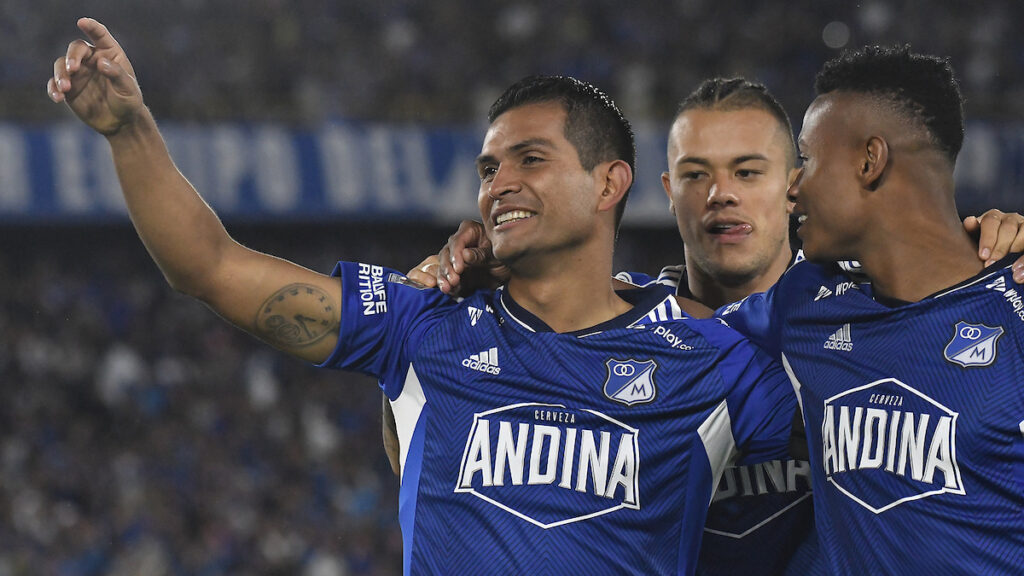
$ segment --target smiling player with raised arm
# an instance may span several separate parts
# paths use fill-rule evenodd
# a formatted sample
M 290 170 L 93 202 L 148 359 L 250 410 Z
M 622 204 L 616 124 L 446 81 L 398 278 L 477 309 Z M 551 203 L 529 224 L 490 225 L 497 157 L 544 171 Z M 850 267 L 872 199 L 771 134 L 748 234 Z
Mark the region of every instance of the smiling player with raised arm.
M 425 290 L 383 266 L 341 262 L 330 277 L 235 244 L 210 208 L 176 169 L 142 98 L 128 59 L 104 26 L 88 18 L 78 23 L 93 44 L 76 40 L 56 63 L 47 90 L 108 139 L 131 218 L 145 245 L 173 287 L 202 300 L 228 321 L 292 355 L 329 367 L 375 374 L 394 403 L 402 457 L 400 513 L 404 542 L 404 572 L 411 574 L 540 574 L 593 573 L 692 574 L 708 502 L 724 466 L 739 458 L 777 458 L 785 451 L 796 400 L 780 367 L 716 320 L 695 320 L 683 310 L 693 304 L 656 289 L 615 293 L 611 279 L 612 247 L 635 164 L 632 130 L 611 100 L 593 86 L 565 77 L 534 77 L 511 86 L 493 106 L 477 166 L 480 176 L 479 205 L 490 243 L 512 272 L 503 290 L 476 292 L 458 303 L 436 290 Z

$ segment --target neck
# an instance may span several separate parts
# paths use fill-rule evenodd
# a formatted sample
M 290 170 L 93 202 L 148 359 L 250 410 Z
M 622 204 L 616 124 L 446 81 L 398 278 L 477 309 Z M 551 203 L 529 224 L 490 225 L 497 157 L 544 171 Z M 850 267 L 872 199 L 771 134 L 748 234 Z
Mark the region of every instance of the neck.
M 792 254 L 788 247 L 779 252 L 768 267 L 750 275 L 729 279 L 712 277 L 687 256 L 685 263 L 687 287 L 695 300 L 708 307 L 714 309 L 736 302 L 752 294 L 766 291 L 774 285 L 789 266 Z
M 583 254 L 576 254 L 571 257 L 561 257 L 547 265 L 534 262 L 527 265 L 521 262 L 510 265 L 512 273 L 506 288 L 510 296 L 521 306 L 537 317 L 553 330 L 560 333 L 577 331 L 600 324 L 627 312 L 632 306 L 615 294 L 612 281 L 612 261 L 609 249 L 607 256 L 590 258 Z
M 940 211 L 909 207 L 899 211 L 899 217 L 879 221 L 881 226 L 872 226 L 874 232 L 867 240 L 858 258 L 873 286 L 874 291 L 878 296 L 908 302 L 915 302 L 978 274 L 984 266 L 977 254 L 977 244 L 966 232 L 954 208 Z

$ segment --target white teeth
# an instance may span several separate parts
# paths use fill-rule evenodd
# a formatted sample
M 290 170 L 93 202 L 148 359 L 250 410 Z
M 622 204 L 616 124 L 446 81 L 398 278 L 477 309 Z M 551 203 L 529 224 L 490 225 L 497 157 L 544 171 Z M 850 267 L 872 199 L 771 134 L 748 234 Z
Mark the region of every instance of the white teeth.
M 525 219 L 532 217 L 534 213 L 521 210 L 515 210 L 499 215 L 496 219 L 496 224 L 500 225 L 509 221 Z
M 807 218 L 807 216 L 805 215 L 801 215 L 799 216 L 798 217 L 798 223 L 803 224 Z

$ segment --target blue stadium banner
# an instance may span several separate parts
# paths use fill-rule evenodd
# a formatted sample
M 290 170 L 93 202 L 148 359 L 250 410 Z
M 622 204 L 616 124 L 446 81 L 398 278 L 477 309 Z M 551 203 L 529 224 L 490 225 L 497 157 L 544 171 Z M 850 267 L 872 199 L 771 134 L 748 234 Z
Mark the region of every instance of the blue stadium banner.
M 477 177 L 474 164 L 484 130 L 480 127 L 445 127 L 338 122 L 303 129 L 268 123 L 197 125 L 167 123 L 161 126 L 177 165 L 224 219 L 262 220 L 350 218 L 385 220 L 410 219 L 448 224 L 476 216 Z M 102 137 L 79 125 L 72 123 L 41 127 L 0 124 L 0 223 L 118 221 L 126 218 L 108 147 Z M 1018 211 L 1024 210 L 1024 126 L 977 123 L 971 124 L 957 170 L 960 209 L 971 213 L 989 207 Z M 638 125 L 637 130 L 638 170 L 625 221 L 627 225 L 673 225 L 659 177 L 665 165 L 665 129 L 652 125 Z

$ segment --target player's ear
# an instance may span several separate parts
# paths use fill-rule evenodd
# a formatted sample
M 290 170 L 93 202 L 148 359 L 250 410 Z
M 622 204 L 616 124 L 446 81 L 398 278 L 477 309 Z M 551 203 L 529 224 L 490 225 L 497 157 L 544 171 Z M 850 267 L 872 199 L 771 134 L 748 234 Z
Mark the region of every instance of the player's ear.
M 671 213 L 675 214 L 672 194 L 671 181 L 671 177 L 670 172 L 666 171 L 661 174 L 661 181 L 665 192 L 669 200 L 669 208 Z
M 787 175 L 786 200 L 787 213 L 792 215 L 795 205 L 795 199 L 793 193 L 793 188 L 801 174 L 802 168 L 798 167 L 794 167 L 789 170 Z
M 614 160 L 604 165 L 605 167 L 602 171 L 604 184 L 597 208 L 601 211 L 613 209 L 622 199 L 632 184 L 633 178 L 632 170 L 627 162 L 620 160 Z
M 858 176 L 863 189 L 875 190 L 881 185 L 886 172 L 888 161 L 888 144 L 884 138 L 877 136 L 871 136 L 865 142 L 862 149 L 862 156 Z

